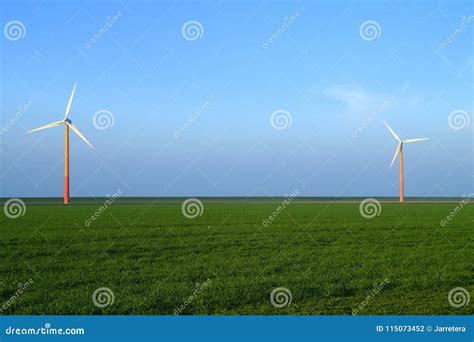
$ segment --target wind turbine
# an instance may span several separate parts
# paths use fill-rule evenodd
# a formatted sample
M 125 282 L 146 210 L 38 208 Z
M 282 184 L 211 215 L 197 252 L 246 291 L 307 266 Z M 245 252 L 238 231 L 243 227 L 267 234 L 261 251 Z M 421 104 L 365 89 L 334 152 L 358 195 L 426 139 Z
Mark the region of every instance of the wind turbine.
M 88 145 L 92 148 L 94 147 L 90 143 L 78 129 L 73 125 L 71 120 L 68 117 L 76 87 L 77 83 L 76 81 L 71 93 L 64 117 L 61 121 L 57 121 L 40 127 L 27 132 L 29 133 L 50 128 L 58 126 L 64 123 L 65 131 L 65 139 L 64 170 L 64 204 L 69 204 L 69 127 L 75 133 Z
M 403 163 L 403 144 L 406 143 L 410 143 L 420 141 L 429 140 L 429 138 L 421 138 L 413 139 L 401 140 L 398 136 L 388 124 L 384 121 L 384 123 L 387 128 L 394 137 L 398 142 L 398 145 L 393 158 L 390 165 L 391 168 L 398 154 L 400 154 L 400 202 L 404 202 L 404 186 Z

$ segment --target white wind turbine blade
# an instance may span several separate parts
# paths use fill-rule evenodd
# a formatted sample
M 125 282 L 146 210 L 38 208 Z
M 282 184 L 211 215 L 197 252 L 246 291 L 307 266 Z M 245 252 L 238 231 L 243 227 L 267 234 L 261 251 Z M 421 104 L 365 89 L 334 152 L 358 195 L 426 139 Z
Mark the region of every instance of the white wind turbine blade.
M 42 126 L 38 128 L 27 131 L 27 133 L 29 133 L 45 129 L 54 127 L 59 125 L 65 122 L 63 121 L 58 121 L 56 122 L 55 122 Z
M 398 136 L 392 129 L 385 121 L 383 121 L 385 125 L 387 128 L 395 138 L 396 140 L 401 141 L 401 140 Z
M 403 143 L 408 143 L 412 142 L 423 141 L 430 140 L 430 138 L 418 138 L 416 139 L 408 139 L 403 141 Z
M 401 144 L 403 143 L 399 142 L 398 146 L 397 144 L 397 148 L 396 150 L 393 158 L 391 162 L 390 167 L 391 168 L 396 159 L 396 157 L 397 157 L 399 153 L 401 148 Z
M 73 98 L 77 84 L 77 82 L 75 82 L 70 96 L 66 110 L 65 115 L 63 120 L 66 120 L 68 117 Z
M 84 136 L 72 123 L 66 122 L 66 123 L 81 139 L 92 148 L 94 147 L 91 144 Z

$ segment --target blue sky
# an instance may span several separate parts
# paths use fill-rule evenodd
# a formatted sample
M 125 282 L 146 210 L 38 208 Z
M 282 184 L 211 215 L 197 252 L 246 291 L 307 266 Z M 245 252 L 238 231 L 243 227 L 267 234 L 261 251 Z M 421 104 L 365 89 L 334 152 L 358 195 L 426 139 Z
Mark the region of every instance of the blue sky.
M 385 119 L 402 138 L 432 137 L 430 141 L 407 145 L 405 150 L 406 196 L 458 196 L 471 192 L 473 187 L 473 126 L 472 122 L 474 12 L 472 1 L 170 1 L 125 1 L 86 1 L 2 1 L 0 15 L 3 34 L 0 40 L 1 89 L 0 110 L 2 119 L 1 150 L 1 196 L 61 196 L 63 183 L 63 130 L 59 127 L 31 134 L 25 131 L 62 118 L 74 81 L 78 82 L 70 118 L 95 147 L 92 151 L 76 136 L 71 137 L 71 196 L 103 196 L 120 190 L 127 196 L 271 196 L 288 194 L 298 189 L 303 196 L 398 196 L 398 165 L 388 168 L 397 144 L 382 124 Z M 292 120 L 288 128 L 275 130 L 270 118 L 275 111 Z M 113 117 L 113 125 L 103 130 L 93 119 L 96 112 Z M 190 21 L 198 22 L 196 37 L 182 28 Z M 7 29 L 20 21 L 19 34 Z M 450 124 L 449 117 L 461 120 Z

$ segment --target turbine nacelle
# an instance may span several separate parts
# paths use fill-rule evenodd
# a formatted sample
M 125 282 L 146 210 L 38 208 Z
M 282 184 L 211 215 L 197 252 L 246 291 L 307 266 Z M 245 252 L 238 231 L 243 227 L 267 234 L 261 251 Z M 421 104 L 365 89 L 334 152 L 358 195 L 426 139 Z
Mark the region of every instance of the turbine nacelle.
M 79 130 L 73 125 L 71 120 L 68 118 L 72 102 L 77 84 L 78 83 L 75 83 L 71 93 L 63 120 L 54 122 L 37 128 L 29 131 L 27 132 L 29 133 L 37 131 L 54 127 L 64 124 L 66 125 L 83 140 L 86 144 L 92 148 L 94 147 L 91 144 Z
M 393 136 L 398 142 L 398 146 L 397 147 L 393 158 L 390 164 L 390 168 L 392 167 L 396 158 L 400 152 L 402 148 L 404 143 L 409 143 L 428 140 L 431 138 L 423 138 L 409 139 L 403 140 L 399 138 L 399 137 L 388 124 L 384 121 L 384 123 L 387 128 Z

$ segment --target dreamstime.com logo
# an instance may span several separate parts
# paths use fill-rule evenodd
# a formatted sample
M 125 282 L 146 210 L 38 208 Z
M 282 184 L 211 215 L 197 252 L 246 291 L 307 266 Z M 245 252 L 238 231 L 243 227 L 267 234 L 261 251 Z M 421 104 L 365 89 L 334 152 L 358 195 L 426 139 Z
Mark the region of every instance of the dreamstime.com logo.
M 293 201 L 295 197 L 299 195 L 300 193 L 298 189 L 295 190 L 295 191 L 285 198 L 281 205 L 276 208 L 268 218 L 264 219 L 262 223 L 264 227 L 266 227 L 271 223 L 272 223 L 275 218 Z
M 460 130 L 469 127 L 470 123 L 471 120 L 469 115 L 465 110 L 459 109 L 451 112 L 448 117 L 448 123 L 451 128 L 455 130 Z
M 26 211 L 26 206 L 24 202 L 21 199 L 17 198 L 11 198 L 4 203 L 4 212 L 7 217 L 13 219 L 15 219 L 25 215 Z
M 17 301 L 20 296 L 34 283 L 34 280 L 30 278 L 27 282 L 23 283 L 24 284 L 20 283 L 19 282 L 17 290 L 14 293 L 0 308 L 0 314 L 2 314 Z
M 376 39 L 380 38 L 381 34 L 381 28 L 378 22 L 377 22 L 373 20 L 369 20 L 362 23 L 359 28 L 359 33 L 361 38 L 368 41 L 376 40 Z
M 188 41 L 193 41 L 202 38 L 204 33 L 204 29 L 202 25 L 199 21 L 193 20 L 192 20 L 185 22 L 182 26 L 181 31 L 183 38 Z
M 85 329 L 81 328 L 53 328 L 50 323 L 45 323 L 44 327 L 34 328 L 17 328 L 10 326 L 5 329 L 5 334 L 8 335 L 85 335 Z
M 457 287 L 452 289 L 451 289 L 448 294 L 448 301 L 450 305 L 456 308 L 460 308 L 460 307 L 468 305 L 470 301 L 470 296 L 469 291 L 462 287 Z
M 119 188 L 116 193 L 115 193 L 107 199 L 101 207 L 92 215 L 87 219 L 85 220 L 84 224 L 87 228 L 88 227 L 99 217 L 100 217 L 103 212 L 108 209 L 109 206 L 113 204 L 113 203 L 122 193 L 122 192 Z
M 390 108 L 391 104 L 392 103 L 387 100 L 375 108 L 374 109 L 363 123 L 356 129 L 352 132 L 352 138 L 357 138 L 374 120 L 382 113 L 386 111 Z
M 470 193 L 469 195 L 464 198 L 463 199 L 447 216 L 440 221 L 440 225 L 441 227 L 445 227 L 463 208 L 466 204 L 470 203 L 474 197 L 474 193 Z
M 380 216 L 382 209 L 380 202 L 377 199 L 373 198 L 368 198 L 361 201 L 361 202 L 359 206 L 359 211 L 360 213 L 364 218 L 371 219 L 377 216 Z
M 34 101 L 30 100 L 26 105 L 19 105 L 16 113 L 15 116 L 10 119 L 10 120 L 6 121 L 0 130 L 0 135 L 3 135 L 7 133 L 24 115 L 32 106 Z
M 114 15 L 106 17 L 105 23 L 89 40 L 85 42 L 84 47 L 87 49 L 91 48 L 95 43 L 99 41 L 104 34 L 113 26 L 117 23 L 122 16 L 122 13 L 119 11 L 114 14 Z
M 211 279 L 207 279 L 206 281 L 201 284 L 197 283 L 196 284 L 195 289 L 192 295 L 189 296 L 184 302 L 184 303 L 174 310 L 174 314 L 176 315 L 180 315 L 184 310 L 196 300 L 197 296 L 203 292 L 210 284 L 211 283 Z
M 287 288 L 283 287 L 279 287 L 274 289 L 273 289 L 270 295 L 270 301 L 273 306 L 279 308 L 287 306 L 291 304 L 292 300 L 292 295 L 291 291 Z
M 173 135 L 175 139 L 179 138 L 182 134 L 186 132 L 191 126 L 202 114 L 208 110 L 211 104 L 211 100 L 207 100 L 204 104 L 195 111 L 193 113 L 191 117 L 187 119 L 185 123 L 177 130 L 175 131 Z
M 288 16 L 285 16 L 282 23 L 278 29 L 265 41 L 263 42 L 262 47 L 265 49 L 269 47 L 293 24 L 300 15 L 299 11 L 295 11 L 292 15 Z
M 199 199 L 195 198 L 190 198 L 185 200 L 182 204 L 181 209 L 183 216 L 184 216 L 189 219 L 193 219 L 199 216 L 202 216 L 204 212 L 204 208 L 203 204 Z
M 439 45 L 443 49 L 447 47 L 462 33 L 467 29 L 467 28 L 474 20 L 474 15 L 469 15 L 468 17 L 464 15 L 461 19 L 461 22 L 459 26 Z
M 358 307 L 353 309 L 352 311 L 352 315 L 356 315 L 368 305 L 389 283 L 389 281 L 386 277 L 380 284 L 374 284 L 373 287 L 374 287 L 370 294 L 360 303 Z
M 110 128 L 114 126 L 115 120 L 113 113 L 110 111 L 105 109 L 101 109 L 101 110 L 96 111 L 93 116 L 92 120 L 94 127 L 100 130 L 104 130 Z
M 291 114 L 287 111 L 282 109 L 278 109 L 273 112 L 270 117 L 270 122 L 272 127 L 277 130 L 283 130 L 288 128 L 291 127 L 292 123 L 292 118 Z
M 21 21 L 17 20 L 13 20 L 8 22 L 7 22 L 4 27 L 4 35 L 8 40 L 13 41 L 17 41 L 25 37 L 26 33 L 26 28 L 24 24 Z
M 113 292 L 110 288 L 106 287 L 101 287 L 96 289 L 93 293 L 92 298 L 94 305 L 100 308 L 104 308 L 113 304 L 115 299 L 114 293 Z

